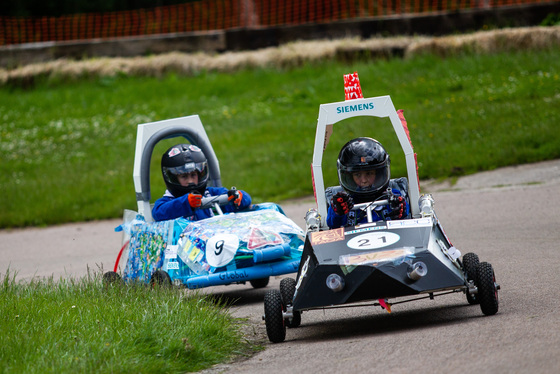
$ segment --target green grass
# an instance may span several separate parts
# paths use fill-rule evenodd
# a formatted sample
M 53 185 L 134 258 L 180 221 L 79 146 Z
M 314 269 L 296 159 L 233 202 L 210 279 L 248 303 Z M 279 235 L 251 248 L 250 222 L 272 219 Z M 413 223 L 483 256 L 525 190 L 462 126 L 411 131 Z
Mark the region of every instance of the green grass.
M 0 316 L 0 355 L 2 363 L 0 373 L 178 373 L 199 371 L 236 355 L 245 354 L 260 348 L 251 345 L 243 339 L 240 329 L 242 321 L 236 320 L 228 314 L 227 305 L 203 297 L 197 293 L 181 291 L 177 289 L 150 289 L 140 285 L 104 287 L 97 277 L 75 280 L 15 282 L 15 276 L 8 271 L 0 281 Z
M 45 81 L 29 89 L 1 87 L 0 95 L 0 228 L 121 217 L 124 209 L 136 209 L 132 172 L 137 124 L 195 114 L 199 114 L 219 159 L 223 185 L 247 190 L 256 202 L 278 201 L 312 194 L 310 167 L 319 104 L 344 100 L 342 75 L 358 71 L 365 98 L 390 94 L 397 109 L 404 109 L 419 162 L 420 178 L 446 178 L 504 166 L 560 158 L 560 109 L 560 49 L 551 50 L 483 55 L 466 55 L 445 59 L 428 56 L 400 59 L 357 62 L 351 65 L 332 61 L 325 61 L 288 69 L 252 69 L 229 74 L 211 72 L 188 77 L 169 74 L 160 78 L 134 78 L 122 76 L 74 81 Z M 392 155 L 392 176 L 405 175 L 404 161 L 395 137 L 384 120 L 372 131 L 368 125 L 375 119 L 355 119 L 342 131 L 337 129 L 326 151 L 324 166 L 327 185 L 336 184 L 335 158 L 340 147 L 353 136 L 372 136 L 383 142 Z M 160 154 L 176 140 L 167 140 L 156 147 L 151 169 L 152 201 L 165 191 L 158 166 Z

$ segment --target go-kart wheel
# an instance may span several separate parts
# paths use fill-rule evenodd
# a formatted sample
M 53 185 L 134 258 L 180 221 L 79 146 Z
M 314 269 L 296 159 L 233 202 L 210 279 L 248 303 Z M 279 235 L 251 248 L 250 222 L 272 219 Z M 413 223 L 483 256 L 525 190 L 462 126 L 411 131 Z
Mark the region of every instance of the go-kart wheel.
M 498 286 L 496 282 L 495 274 L 491 265 L 487 262 L 480 262 L 477 267 L 477 279 L 476 284 L 478 288 L 478 292 L 477 297 L 483 314 L 488 315 L 493 315 L 497 313 L 499 307 L 498 290 Z
M 287 305 L 292 304 L 295 291 L 296 281 L 292 278 L 285 278 L 281 280 L 280 285 L 280 290 L 282 297 L 282 298 L 284 305 Z
M 252 287 L 256 289 L 261 288 L 263 288 L 267 286 L 269 282 L 269 277 L 265 278 L 249 280 Z
M 164 271 L 160 270 L 156 270 L 152 275 L 150 281 L 150 285 L 152 288 L 159 287 L 166 288 L 170 288 L 172 284 L 171 279 L 168 273 Z
M 104 286 L 115 285 L 119 285 L 123 283 L 121 276 L 117 273 L 113 271 L 109 271 L 105 273 L 104 272 L 102 279 Z
M 280 283 L 280 291 L 283 301 L 283 305 L 287 306 L 293 304 L 293 299 L 295 292 L 296 283 L 295 279 L 291 278 L 283 278 Z M 285 320 L 286 327 L 294 328 L 298 327 L 301 323 L 301 312 L 297 311 L 293 311 L 293 317 Z
M 271 342 L 276 343 L 282 342 L 285 340 L 286 328 L 283 317 L 283 307 L 281 294 L 279 290 L 274 289 L 266 292 L 264 298 L 264 316 L 268 338 Z
M 477 275 L 477 267 L 479 263 L 479 257 L 474 253 L 466 253 L 463 257 L 463 267 L 466 277 L 468 281 L 472 281 L 476 283 Z M 468 303 L 472 305 L 480 303 L 476 294 L 472 295 L 467 291 L 466 295 Z

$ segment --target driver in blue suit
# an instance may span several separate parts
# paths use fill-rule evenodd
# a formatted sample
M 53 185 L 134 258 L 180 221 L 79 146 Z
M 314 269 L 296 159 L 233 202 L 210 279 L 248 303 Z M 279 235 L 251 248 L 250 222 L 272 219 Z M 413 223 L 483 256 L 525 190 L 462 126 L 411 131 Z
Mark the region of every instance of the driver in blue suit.
M 236 212 L 251 207 L 251 197 L 247 192 L 235 189 L 227 189 L 223 187 L 207 187 L 209 175 L 207 158 L 200 148 L 191 144 L 179 144 L 170 148 L 162 155 L 161 166 L 164 181 L 167 188 L 163 196 L 156 201 L 152 210 L 152 215 L 155 221 L 169 220 L 181 217 L 194 221 L 211 217 L 215 214 L 210 208 L 200 209 L 202 197 L 222 195 L 227 193 L 230 203 L 221 208 L 224 213 Z
M 390 157 L 381 144 L 376 139 L 361 137 L 349 141 L 342 148 L 338 156 L 337 165 L 340 187 L 329 188 L 326 192 L 328 197 L 332 196 L 329 206 L 327 217 L 327 225 L 332 229 L 362 223 L 367 221 L 365 213 L 359 209 L 353 210 L 354 203 L 361 203 L 372 202 L 383 197 L 389 200 L 389 205 L 376 207 L 372 215 L 373 221 L 406 218 L 410 216 L 410 205 L 408 197 L 408 182 L 406 178 L 390 179 Z

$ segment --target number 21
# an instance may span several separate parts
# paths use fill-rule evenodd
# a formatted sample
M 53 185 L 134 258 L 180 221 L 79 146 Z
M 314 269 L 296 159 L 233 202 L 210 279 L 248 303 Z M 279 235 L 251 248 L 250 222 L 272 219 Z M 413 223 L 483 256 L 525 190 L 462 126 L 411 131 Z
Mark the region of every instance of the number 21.
M 366 247 L 370 246 L 370 239 L 365 238 L 363 239 L 358 240 L 358 243 L 361 243 L 357 246 L 362 247 Z M 375 238 L 382 241 L 382 243 L 386 243 L 387 241 L 385 236 L 380 236 L 382 237 Z

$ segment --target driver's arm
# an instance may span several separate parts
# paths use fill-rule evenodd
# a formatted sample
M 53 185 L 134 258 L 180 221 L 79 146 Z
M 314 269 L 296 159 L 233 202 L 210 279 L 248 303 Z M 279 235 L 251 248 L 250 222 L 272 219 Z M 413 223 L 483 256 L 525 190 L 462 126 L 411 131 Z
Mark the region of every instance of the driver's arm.
M 228 204 L 222 207 L 223 212 L 232 212 L 242 210 L 251 206 L 252 200 L 251 196 L 247 192 L 243 190 L 239 190 L 242 194 L 241 204 L 238 207 L 234 204 Z M 216 196 L 229 193 L 227 188 L 221 187 L 207 187 L 207 190 L 211 196 Z
M 176 198 L 168 196 L 164 196 L 156 201 L 152 210 L 152 216 L 155 221 L 160 221 L 174 219 L 181 217 L 190 217 L 194 215 L 193 209 L 191 207 L 188 200 L 188 193 L 180 197 Z
M 388 211 L 388 217 L 392 219 L 401 219 L 410 217 L 410 204 L 408 196 L 404 195 L 401 191 L 393 187 L 390 192 L 394 195 L 391 199 L 393 202 L 387 207 Z
M 332 207 L 329 206 L 327 216 L 327 223 L 328 227 L 332 229 L 342 227 L 346 225 L 347 221 L 348 220 L 347 215 L 337 215 L 332 208 Z

